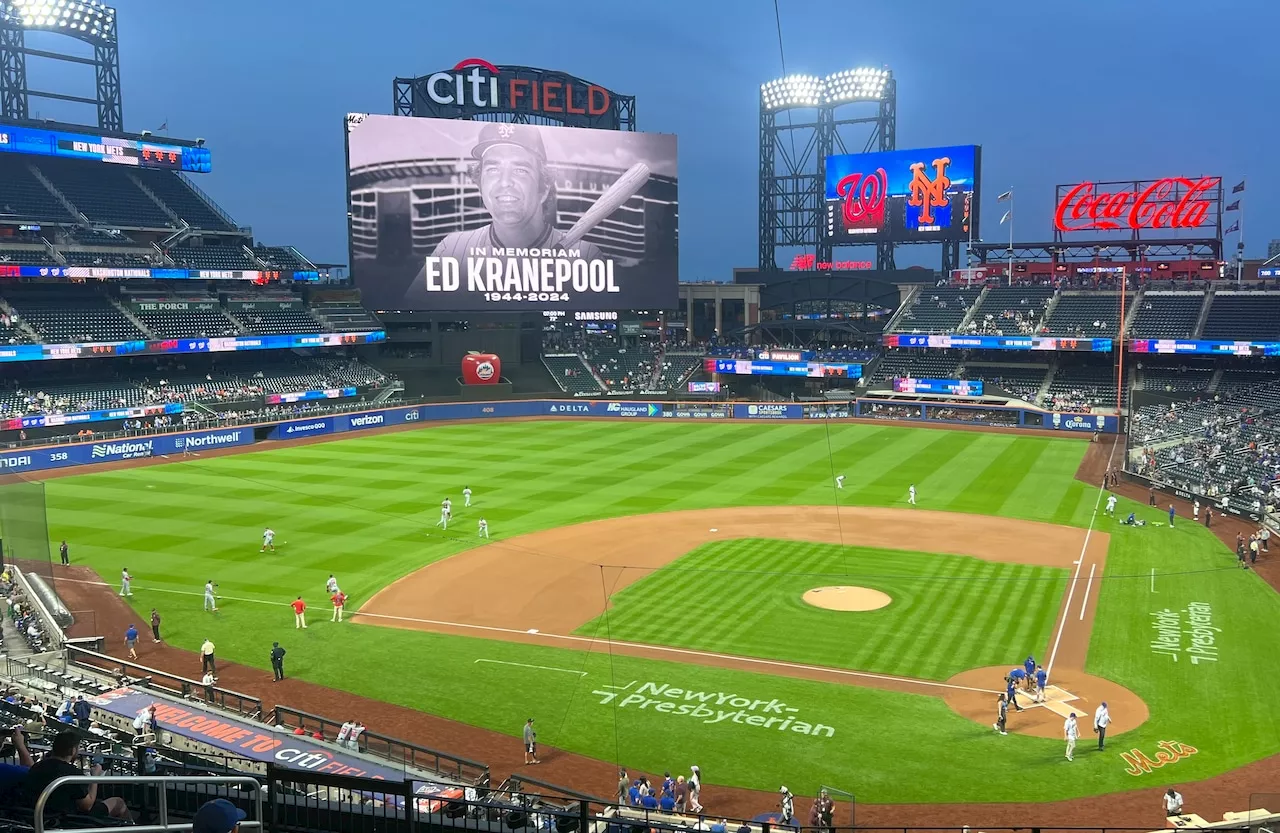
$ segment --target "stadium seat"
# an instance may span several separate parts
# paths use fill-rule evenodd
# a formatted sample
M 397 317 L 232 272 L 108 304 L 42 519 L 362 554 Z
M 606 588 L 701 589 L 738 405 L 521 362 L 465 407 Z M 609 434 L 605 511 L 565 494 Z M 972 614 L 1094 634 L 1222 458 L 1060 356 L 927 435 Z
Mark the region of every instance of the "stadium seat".
M 982 334 L 1031 335 L 1035 333 L 1044 310 L 1054 294 L 1054 288 L 1039 286 L 999 286 L 988 289 L 965 332 Z
M 170 209 L 194 228 L 216 231 L 234 231 L 238 228 L 233 221 L 193 188 L 185 178 L 173 172 L 158 170 L 138 169 L 135 174 L 145 187 L 149 190 Z
M 1120 293 L 1111 292 L 1069 293 L 1065 292 L 1060 295 L 1049 316 L 1041 326 L 1041 333 L 1058 336 L 1118 338 L 1121 324 L 1120 317 Z M 1125 300 L 1126 310 L 1131 309 L 1133 295 L 1128 295 Z
M 337 332 L 350 332 L 379 330 L 383 328 L 380 321 L 356 302 L 332 301 L 311 304 L 311 311 L 326 325 L 326 331 Z
M 5 185 L 0 193 L 0 218 L 37 222 L 75 222 L 74 218 L 63 204 L 29 169 L 30 159 L 11 154 L 0 154 L 0 181 Z
M 87 165 L 77 160 L 43 158 L 38 161 L 38 168 L 63 195 L 93 222 L 120 228 L 175 228 L 179 225 L 150 197 L 129 178 L 130 170 L 118 165 Z
M 899 317 L 892 332 L 905 333 L 951 333 L 955 332 L 980 294 L 980 288 L 924 287 L 920 292 L 914 304 Z
M 1201 338 L 1209 340 L 1233 340 L 1280 341 L 1280 293 L 1218 291 L 1213 297 Z
M 548 370 L 562 390 L 573 395 L 598 395 L 602 389 L 579 354 L 543 354 L 543 361 Z
M 258 264 L 246 254 L 242 245 L 234 241 L 225 245 L 189 245 L 170 248 L 168 253 L 175 263 L 189 268 L 223 270 L 258 270 Z
M 74 287 L 39 287 L 23 285 L 19 287 L 7 287 L 3 289 L 5 300 L 40 336 L 45 343 L 77 343 L 99 341 L 124 341 L 142 339 L 146 336 L 116 307 L 104 295 L 79 291 Z
M 1204 301 L 1204 292 L 1158 292 L 1148 291 L 1142 296 L 1129 334 L 1130 338 L 1189 338 L 1193 335 Z

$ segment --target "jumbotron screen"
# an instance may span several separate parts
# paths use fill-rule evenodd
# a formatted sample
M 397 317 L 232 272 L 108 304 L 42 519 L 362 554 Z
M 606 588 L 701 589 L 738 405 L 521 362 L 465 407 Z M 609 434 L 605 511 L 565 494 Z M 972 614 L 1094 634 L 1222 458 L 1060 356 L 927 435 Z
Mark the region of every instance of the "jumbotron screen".
M 980 161 L 980 146 L 954 146 L 829 156 L 825 161 L 826 238 L 839 245 L 887 242 L 958 241 L 978 237 Z
M 984 392 L 984 383 L 980 380 L 966 380 L 898 377 L 893 380 L 893 387 L 895 392 L 912 394 L 919 393 L 944 394 L 962 396 L 982 396 Z
M 671 135 L 479 121 L 352 114 L 346 120 L 352 274 L 368 305 L 377 310 L 477 311 L 669 310 L 678 308 L 678 194 L 676 137 Z

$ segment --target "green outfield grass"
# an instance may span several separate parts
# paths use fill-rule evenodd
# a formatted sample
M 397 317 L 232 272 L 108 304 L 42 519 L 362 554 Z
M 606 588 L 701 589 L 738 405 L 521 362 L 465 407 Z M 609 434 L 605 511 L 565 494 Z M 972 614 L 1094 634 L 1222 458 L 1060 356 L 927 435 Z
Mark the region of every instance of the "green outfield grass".
M 1009 663 L 1047 646 L 1068 575 L 1067 570 L 986 561 L 971 557 L 772 540 L 744 539 L 707 544 L 613 596 L 611 611 L 580 628 L 578 633 L 631 641 L 786 660 L 942 681 L 966 669 Z M 847 583 L 882 590 L 894 600 L 886 608 L 854 615 L 818 609 L 802 601 L 803 594 L 812 588 Z
M 720 506 L 833 503 L 833 474 L 847 475 L 840 503 L 905 506 L 907 485 L 916 483 L 923 508 L 998 515 L 1082 526 L 1089 522 L 1098 491 L 1072 479 L 1087 446 L 1077 440 L 919 429 L 873 424 L 529 422 L 457 425 L 59 479 L 47 483 L 51 538 L 70 540 L 74 561 L 91 565 L 112 582 L 126 565 L 136 577 L 134 607 L 161 609 L 169 642 L 194 650 L 207 635 L 223 658 L 265 668 L 272 639 L 285 642 L 292 675 L 517 736 L 525 716 L 537 715 L 544 743 L 650 771 L 700 764 L 709 782 L 772 790 L 784 782 L 799 794 L 827 782 L 873 802 L 1047 800 L 1182 781 L 1214 774 L 1280 750 L 1280 728 L 1253 684 L 1280 676 L 1280 656 L 1266 636 L 1280 627 L 1278 596 L 1251 573 L 1236 571 L 1226 549 L 1201 527 L 1114 529 L 1088 669 L 1135 689 L 1153 708 L 1151 722 L 1114 742 L 1115 752 L 1062 761 L 1057 741 L 994 734 L 951 713 L 939 699 L 639 659 L 323 621 L 296 633 L 286 603 L 299 593 L 321 608 L 325 577 L 335 572 L 357 606 L 380 588 L 425 564 L 475 546 L 474 522 L 483 513 L 497 540 L 538 529 L 626 514 Z M 883 668 L 910 659 L 916 676 L 943 676 L 949 664 L 987 661 L 1006 647 L 1025 657 L 1022 639 L 1044 641 L 1043 623 L 1033 620 L 991 627 L 994 646 L 885 632 L 881 645 L 852 645 L 843 662 Z M 608 699 L 604 685 L 658 690 L 787 702 L 805 731 L 715 720 Z M 1166 606 L 1182 611 L 1191 601 L 1209 604 L 1222 643 L 1219 662 L 1192 664 L 1152 653 L 1152 614 Z M 731 610 L 704 607 L 703 630 L 722 629 L 720 648 L 794 657 L 811 636 L 810 624 L 798 625 L 791 644 L 759 637 Z M 1191 758 L 1138 778 L 1126 775 L 1117 751 L 1132 744 L 1154 756 L 1158 740 L 1180 740 L 1201 750 Z M 618 597 L 619 624 L 662 635 L 633 605 L 668 579 L 659 572 Z M 428 535 L 446 494 L 459 510 L 452 536 Z M 219 617 L 201 613 L 200 586 L 212 577 L 225 595 Z M 278 554 L 258 554 L 260 531 L 267 524 L 277 530 Z M 907 593 L 938 593 L 933 582 L 923 575 L 903 579 Z M 683 618 L 663 642 L 697 639 Z M 788 628 L 789 616 L 774 609 L 768 629 Z M 469 484 L 477 506 L 461 510 L 460 491 Z M 951 556 L 938 563 L 962 571 L 969 560 Z M 801 559 L 829 557 L 792 542 Z M 903 564 L 930 556 L 896 554 Z M 1150 568 L 1157 567 L 1156 594 L 1150 591 Z M 909 616 L 902 627 L 927 627 Z

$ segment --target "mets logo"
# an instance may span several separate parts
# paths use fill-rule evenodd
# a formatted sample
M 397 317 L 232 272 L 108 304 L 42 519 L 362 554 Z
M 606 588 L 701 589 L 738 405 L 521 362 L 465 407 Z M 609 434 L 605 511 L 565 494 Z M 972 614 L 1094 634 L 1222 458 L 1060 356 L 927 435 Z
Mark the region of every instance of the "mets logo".
M 931 181 L 925 171 L 925 164 L 921 162 L 913 163 L 910 167 L 912 179 L 909 185 L 908 205 L 919 208 L 919 222 L 923 225 L 931 225 L 934 221 L 933 208 L 945 207 L 950 203 L 946 192 L 951 183 L 946 171 L 951 162 L 949 156 L 934 160 L 935 178 Z
M 515 132 L 515 126 L 504 123 L 499 125 L 498 129 L 498 133 L 501 138 L 511 138 Z
M 482 380 L 487 381 L 493 378 L 495 371 L 493 364 L 487 360 L 476 365 L 475 371 L 478 378 Z

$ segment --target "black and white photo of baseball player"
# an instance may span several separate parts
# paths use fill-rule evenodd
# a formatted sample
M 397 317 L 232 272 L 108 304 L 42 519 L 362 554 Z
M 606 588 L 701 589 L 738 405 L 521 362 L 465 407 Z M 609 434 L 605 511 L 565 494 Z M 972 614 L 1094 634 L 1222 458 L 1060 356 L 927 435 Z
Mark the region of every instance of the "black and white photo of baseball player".
M 353 276 L 374 309 L 477 311 L 564 309 L 673 308 L 678 283 L 676 137 L 669 135 L 497 122 L 379 116 L 348 116 L 349 187 Z

